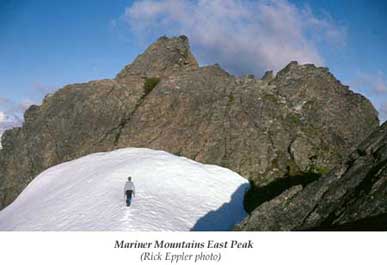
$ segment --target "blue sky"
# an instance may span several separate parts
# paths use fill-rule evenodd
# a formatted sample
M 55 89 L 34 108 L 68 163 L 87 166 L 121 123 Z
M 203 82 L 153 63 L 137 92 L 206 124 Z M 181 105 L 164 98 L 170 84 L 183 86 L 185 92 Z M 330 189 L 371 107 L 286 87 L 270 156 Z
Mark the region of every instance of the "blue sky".
M 62 1 L 56 0 L 0 0 L 0 114 L 0 121 L 21 113 L 30 103 L 39 103 L 44 95 L 66 84 L 113 77 L 125 65 L 129 63 L 149 44 L 161 35 L 187 34 L 190 39 L 193 51 L 201 64 L 218 63 L 234 74 L 253 73 L 259 75 L 266 69 L 280 70 L 289 60 L 295 59 L 301 62 L 311 62 L 329 67 L 334 75 L 345 84 L 370 98 L 385 120 L 387 116 L 387 17 L 387 1 L 367 0 L 339 1 L 265 0 L 261 1 L 215 0 L 182 1 L 172 0 L 155 1 L 103 0 Z

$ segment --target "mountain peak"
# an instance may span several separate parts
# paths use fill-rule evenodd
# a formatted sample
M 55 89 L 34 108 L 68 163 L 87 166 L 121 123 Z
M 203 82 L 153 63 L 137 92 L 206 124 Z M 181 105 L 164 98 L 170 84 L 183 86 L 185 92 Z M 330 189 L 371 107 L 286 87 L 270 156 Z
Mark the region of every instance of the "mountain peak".
M 169 38 L 165 36 L 161 37 L 154 43 L 147 48 L 145 52 L 137 57 L 132 64 L 127 65 L 117 76 L 116 79 L 122 79 L 128 76 L 135 75 L 139 75 L 149 77 L 158 77 L 167 76 L 173 73 L 184 70 L 194 70 L 199 67 L 195 58 L 191 52 L 188 38 L 183 35 L 182 36 Z
M 11 203 L 32 179 L 48 167 L 89 154 L 129 147 L 145 147 L 165 151 L 202 162 L 221 165 L 237 172 L 248 179 L 258 187 L 293 181 L 292 177 L 302 174 L 325 172 L 340 164 L 347 153 L 374 130 L 379 124 L 375 109 L 368 100 L 350 91 L 324 68 L 293 62 L 274 76 L 268 73 L 264 81 L 248 76 L 239 78 L 226 72 L 218 65 L 199 67 L 190 50 L 187 36 L 171 37 L 161 37 L 121 72 L 115 80 L 101 80 L 67 86 L 46 98 L 40 107 L 31 107 L 25 114 L 25 121 L 22 128 L 7 131 L 3 136 L 3 148 L 0 153 L 0 209 Z

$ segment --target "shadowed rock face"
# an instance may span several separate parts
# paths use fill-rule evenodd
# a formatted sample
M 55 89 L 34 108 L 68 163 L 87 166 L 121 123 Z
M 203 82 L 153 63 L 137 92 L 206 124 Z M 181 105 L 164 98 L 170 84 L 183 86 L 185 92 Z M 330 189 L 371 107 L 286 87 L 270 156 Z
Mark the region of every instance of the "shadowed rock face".
M 274 199 L 264 203 L 252 212 L 252 215 L 235 228 L 239 230 L 387 230 L 387 123 L 385 123 L 369 136 L 349 157 L 346 161 L 324 176 L 304 188 L 300 186 L 295 186 Z
M 187 38 L 182 36 L 174 38 L 163 37 L 153 44 L 131 64 L 127 66 L 112 80 L 103 80 L 66 86 L 54 94 L 47 96 L 41 106 L 33 106 L 26 111 L 24 127 L 10 130 L 5 133 L 2 142 L 4 149 L 0 151 L 0 208 L 8 205 L 37 174 L 50 166 L 91 153 L 111 150 L 123 147 L 145 147 L 164 150 L 202 162 L 216 164 L 230 168 L 249 179 L 257 186 L 267 185 L 276 180 L 309 172 L 325 172 L 337 165 L 356 143 L 363 139 L 379 125 L 376 111 L 366 98 L 352 92 L 338 81 L 324 68 L 292 62 L 274 77 L 269 73 L 261 80 L 251 76 L 237 77 L 229 74 L 217 65 L 199 67 L 190 51 Z

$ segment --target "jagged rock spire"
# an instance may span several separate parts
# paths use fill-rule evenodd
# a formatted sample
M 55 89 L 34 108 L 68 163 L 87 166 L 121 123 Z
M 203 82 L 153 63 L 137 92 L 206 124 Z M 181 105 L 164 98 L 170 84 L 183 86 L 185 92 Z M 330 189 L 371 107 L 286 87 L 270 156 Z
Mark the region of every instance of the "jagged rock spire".
M 198 64 L 191 52 L 188 38 L 183 35 L 182 36 L 169 38 L 164 36 L 160 38 L 154 43 L 147 48 L 145 52 L 137 57 L 133 63 L 128 65 L 117 75 L 116 79 L 121 79 L 131 75 L 138 75 L 150 77 L 158 77 L 167 76 L 178 71 L 189 70 L 194 70 L 198 68 Z

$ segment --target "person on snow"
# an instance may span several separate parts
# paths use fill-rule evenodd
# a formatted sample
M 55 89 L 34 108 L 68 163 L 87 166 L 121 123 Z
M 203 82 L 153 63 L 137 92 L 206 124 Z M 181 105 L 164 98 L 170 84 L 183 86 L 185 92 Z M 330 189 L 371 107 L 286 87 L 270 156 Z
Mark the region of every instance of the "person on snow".
M 131 177 L 128 177 L 128 181 L 125 184 L 124 192 L 126 197 L 126 204 L 128 207 L 131 205 L 132 195 L 134 198 L 135 194 L 135 187 L 131 179 Z

